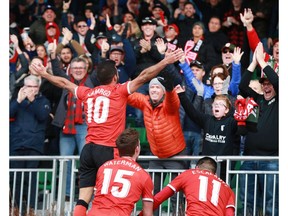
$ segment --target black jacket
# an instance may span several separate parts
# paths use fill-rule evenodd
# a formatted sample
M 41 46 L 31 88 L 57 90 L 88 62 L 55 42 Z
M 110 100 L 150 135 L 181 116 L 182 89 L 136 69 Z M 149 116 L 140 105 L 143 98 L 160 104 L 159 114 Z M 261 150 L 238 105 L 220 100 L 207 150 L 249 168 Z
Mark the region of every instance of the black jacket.
M 276 96 L 269 100 L 270 101 L 265 100 L 264 96 L 257 93 L 249 87 L 249 83 L 253 74 L 249 71 L 247 69 L 241 80 L 239 87 L 242 95 L 252 97 L 259 106 L 259 116 L 257 126 L 257 132 L 249 132 L 246 136 L 245 144 L 244 155 L 269 156 L 279 156 L 279 100 L 278 95 L 279 81 L 279 77 L 270 66 L 266 66 L 263 70 L 267 76 L 274 89 L 276 92 Z
M 204 134 L 203 141 L 202 155 L 208 155 L 212 156 L 223 155 L 234 155 L 235 149 L 235 141 L 237 129 L 237 122 L 235 121 L 233 116 L 229 115 L 225 116 L 221 120 L 217 120 L 215 117 L 208 114 L 204 114 L 204 113 L 194 108 L 194 107 L 189 101 L 184 93 L 180 93 L 179 96 L 182 105 L 185 111 L 190 118 L 203 129 Z

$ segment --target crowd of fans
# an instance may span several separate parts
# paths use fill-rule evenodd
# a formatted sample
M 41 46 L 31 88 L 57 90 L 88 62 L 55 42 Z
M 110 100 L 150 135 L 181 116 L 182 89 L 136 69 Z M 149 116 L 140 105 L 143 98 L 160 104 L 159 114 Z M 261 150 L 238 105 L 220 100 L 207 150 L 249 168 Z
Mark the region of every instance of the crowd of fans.
M 168 52 L 181 48 L 184 54 L 180 60 L 166 67 L 158 76 L 142 85 L 137 91 L 129 96 L 126 111 L 126 118 L 134 119 L 134 127 L 146 127 L 151 154 L 163 159 L 178 155 L 235 155 L 278 156 L 278 123 L 279 31 L 279 2 L 272 0 L 125 0 L 94 1 L 90 0 L 53 0 L 10 0 L 9 28 L 10 128 L 10 155 L 69 155 L 80 154 L 84 145 L 87 132 L 83 104 L 69 92 L 40 77 L 31 64 L 43 64 L 52 75 L 64 77 L 77 85 L 93 88 L 100 85 L 97 75 L 97 65 L 108 60 L 114 61 L 119 75 L 119 84 L 134 79 L 145 69 L 160 62 Z M 243 163 L 243 169 L 260 170 L 278 170 L 278 162 L 254 162 L 248 161 Z M 193 167 L 193 162 L 188 165 L 167 160 L 159 163 L 154 161 L 149 164 L 149 168 L 178 169 Z M 38 163 L 22 164 L 18 162 L 13 167 L 39 167 Z M 271 199 L 273 194 L 268 193 L 266 210 L 270 211 L 272 207 Z M 225 163 L 221 163 L 221 178 L 225 179 Z M 66 195 L 69 199 L 70 180 L 68 175 Z M 251 194 L 249 203 L 253 203 L 253 185 L 249 185 Z M 266 184 L 272 184 L 269 177 Z

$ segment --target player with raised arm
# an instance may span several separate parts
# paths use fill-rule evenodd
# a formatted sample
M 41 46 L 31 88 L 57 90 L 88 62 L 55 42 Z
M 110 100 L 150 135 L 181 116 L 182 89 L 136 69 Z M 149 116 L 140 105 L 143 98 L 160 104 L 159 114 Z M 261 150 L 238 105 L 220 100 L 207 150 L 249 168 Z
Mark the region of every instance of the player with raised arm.
M 215 174 L 217 169 L 217 164 L 215 160 L 210 157 L 206 156 L 198 160 L 195 169 L 190 169 L 180 174 L 158 193 L 154 197 L 154 202 L 153 209 L 157 209 L 159 205 L 170 197 L 175 193 L 182 190 L 185 195 L 187 202 L 186 216 L 203 216 L 201 215 L 209 216 L 234 216 L 235 206 L 235 196 L 233 190 L 222 180 Z M 142 212 L 138 215 L 143 215 Z
M 94 88 L 90 88 L 85 86 L 79 86 L 62 77 L 54 76 L 48 73 L 43 65 L 39 64 L 32 64 L 31 67 L 40 75 L 55 85 L 59 87 L 67 89 L 83 102 L 87 126 L 88 126 L 85 146 L 84 146 L 80 155 L 80 161 L 79 174 L 80 178 L 79 185 L 79 197 L 74 212 L 74 216 L 82 216 L 86 215 L 87 208 L 92 196 L 98 169 L 103 163 L 114 158 L 117 154 L 117 150 L 115 142 L 120 133 L 125 129 L 126 109 L 128 95 L 134 92 L 142 85 L 158 75 L 158 73 L 168 65 L 178 61 L 183 53 L 181 48 L 171 52 L 167 51 L 165 58 L 158 63 L 143 70 L 140 75 L 132 81 L 128 81 L 122 84 L 118 83 L 119 76 L 114 61 L 108 60 L 101 63 L 97 66 L 97 78 L 101 85 Z M 77 63 L 70 67 L 78 67 Z

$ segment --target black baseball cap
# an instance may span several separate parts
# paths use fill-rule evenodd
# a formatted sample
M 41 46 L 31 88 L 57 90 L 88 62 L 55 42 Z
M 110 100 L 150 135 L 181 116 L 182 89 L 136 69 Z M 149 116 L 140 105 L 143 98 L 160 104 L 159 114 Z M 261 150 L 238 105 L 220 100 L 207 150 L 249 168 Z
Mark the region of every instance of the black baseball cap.
M 110 49 L 110 52 L 117 51 L 121 51 L 123 54 L 124 52 L 123 46 L 118 46 L 112 45 Z
M 96 38 L 96 40 L 100 39 L 101 38 L 107 38 L 107 37 L 103 32 L 99 32 Z
M 53 6 L 48 4 L 48 6 L 47 4 L 42 13 L 43 15 L 48 9 L 52 10 L 56 15 L 56 8 Z
M 141 24 L 141 26 L 147 24 L 156 25 L 157 23 L 153 18 L 149 17 L 144 17 L 146 18 L 142 19 Z
M 199 68 L 204 70 L 204 65 L 200 62 L 196 60 L 194 60 L 190 63 L 190 67 L 195 66 Z

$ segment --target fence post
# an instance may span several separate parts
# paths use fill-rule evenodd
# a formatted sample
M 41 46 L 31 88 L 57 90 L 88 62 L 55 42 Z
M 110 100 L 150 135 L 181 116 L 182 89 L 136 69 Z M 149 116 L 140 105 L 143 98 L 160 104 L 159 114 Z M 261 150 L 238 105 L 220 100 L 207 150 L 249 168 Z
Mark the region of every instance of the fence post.
M 65 214 L 64 210 L 65 208 L 65 194 L 66 188 L 67 170 L 67 166 L 68 160 L 66 159 L 60 159 L 59 175 L 58 188 L 57 205 L 57 215 L 62 216 L 66 215 Z

